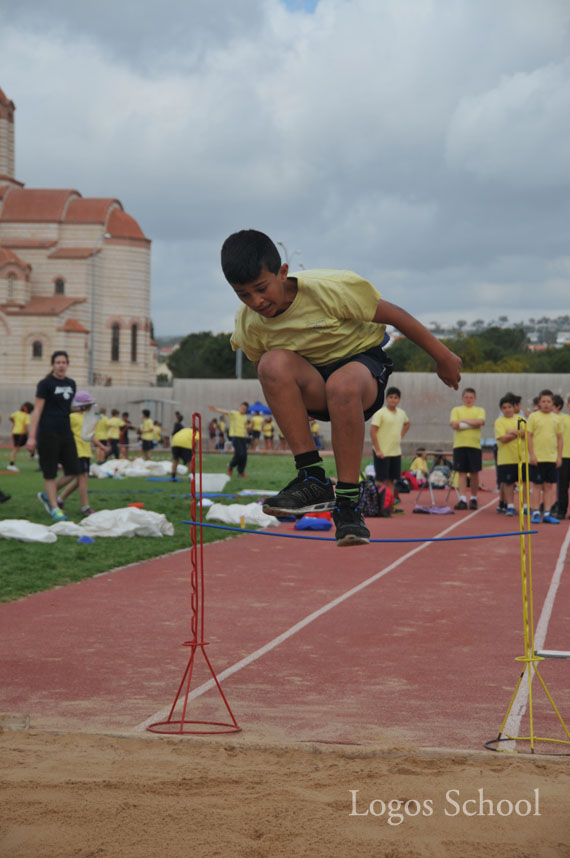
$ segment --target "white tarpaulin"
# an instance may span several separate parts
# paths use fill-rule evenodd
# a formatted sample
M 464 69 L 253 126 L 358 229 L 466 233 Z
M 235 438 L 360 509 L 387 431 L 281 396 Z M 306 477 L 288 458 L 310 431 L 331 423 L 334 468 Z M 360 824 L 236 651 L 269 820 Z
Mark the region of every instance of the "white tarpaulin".
M 174 535 L 174 528 L 165 515 L 134 507 L 126 507 L 117 509 L 100 511 L 85 518 L 79 524 L 69 521 L 58 522 L 50 526 L 32 523 L 26 520 L 8 520 L 0 521 L 0 537 L 28 542 L 52 543 L 57 541 L 58 536 L 69 536 L 77 538 L 87 535 L 92 538 L 101 537 L 153 537 L 157 538 Z
M 277 518 L 264 513 L 260 505 L 256 503 L 244 504 L 231 504 L 227 505 L 215 503 L 208 510 L 206 517 L 206 521 L 219 521 L 223 523 L 236 526 L 240 526 L 243 518 L 243 522 L 244 526 L 259 526 L 263 527 L 276 526 L 280 523 Z
M 53 543 L 57 541 L 57 535 L 53 533 L 49 527 L 24 520 L 13 520 L 8 519 L 0 521 L 0 537 L 6 539 L 14 539 L 25 542 Z

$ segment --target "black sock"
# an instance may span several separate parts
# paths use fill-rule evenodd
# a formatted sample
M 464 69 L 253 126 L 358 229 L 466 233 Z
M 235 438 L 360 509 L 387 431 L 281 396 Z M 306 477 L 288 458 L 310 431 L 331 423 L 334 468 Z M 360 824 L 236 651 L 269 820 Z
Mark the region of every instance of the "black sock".
M 300 471 L 306 471 L 308 476 L 314 477 L 322 481 L 326 481 L 326 475 L 323 467 L 322 466 L 322 460 L 317 450 L 313 450 L 294 456 L 295 462 L 295 467 Z
M 338 481 L 335 490 L 336 497 L 342 500 L 346 500 L 352 503 L 358 503 L 360 495 L 360 487 L 359 483 L 353 483 Z

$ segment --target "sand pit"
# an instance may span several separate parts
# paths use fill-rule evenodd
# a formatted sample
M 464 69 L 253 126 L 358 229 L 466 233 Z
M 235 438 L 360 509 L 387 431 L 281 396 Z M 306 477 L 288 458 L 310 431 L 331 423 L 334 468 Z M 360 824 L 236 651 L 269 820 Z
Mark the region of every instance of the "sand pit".
M 2 788 L 0 854 L 5 858 L 206 858 L 426 858 L 563 858 L 570 855 L 570 766 L 567 758 L 513 757 L 485 752 L 464 753 L 422 752 L 409 748 L 392 748 L 247 744 L 243 739 L 213 738 L 118 737 L 85 733 L 56 734 L 32 730 L 6 731 L 0 736 Z M 466 815 L 479 809 L 480 789 L 496 815 Z

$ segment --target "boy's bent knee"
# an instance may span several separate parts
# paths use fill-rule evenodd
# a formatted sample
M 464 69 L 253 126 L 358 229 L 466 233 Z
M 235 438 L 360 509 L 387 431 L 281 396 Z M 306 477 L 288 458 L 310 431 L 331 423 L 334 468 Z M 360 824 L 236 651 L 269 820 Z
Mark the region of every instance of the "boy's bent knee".
M 295 375 L 295 367 L 301 366 L 300 361 L 307 363 L 304 358 L 300 357 L 297 353 L 284 349 L 274 349 L 264 353 L 258 364 L 257 371 L 258 377 L 261 382 L 267 382 L 281 380 L 285 377 L 290 378 Z

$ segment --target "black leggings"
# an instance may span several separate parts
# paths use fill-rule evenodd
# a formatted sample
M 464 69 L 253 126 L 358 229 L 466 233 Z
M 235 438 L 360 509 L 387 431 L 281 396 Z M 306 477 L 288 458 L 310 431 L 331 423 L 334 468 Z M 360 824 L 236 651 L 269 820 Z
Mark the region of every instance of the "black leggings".
M 230 438 L 234 448 L 234 455 L 229 465 L 229 469 L 237 468 L 240 475 L 245 472 L 247 461 L 247 445 L 245 437 L 234 437 Z

